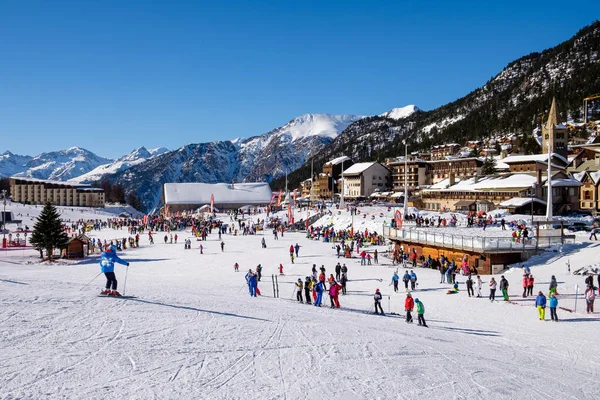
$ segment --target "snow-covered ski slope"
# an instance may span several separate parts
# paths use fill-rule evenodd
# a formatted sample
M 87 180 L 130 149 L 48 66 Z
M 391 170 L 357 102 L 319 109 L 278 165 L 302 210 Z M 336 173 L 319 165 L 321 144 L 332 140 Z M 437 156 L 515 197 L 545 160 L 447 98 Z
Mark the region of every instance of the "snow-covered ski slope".
M 308 240 L 302 234 L 288 233 L 277 241 L 265 233 L 268 249 L 261 249 L 261 236 L 223 236 L 225 251 L 221 252 L 216 232 L 209 236 L 201 256 L 195 239 L 191 250 L 184 250 L 183 240 L 192 235 L 180 231 L 178 244 L 165 244 L 159 232 L 152 247 L 143 234 L 140 248 L 118 252 L 121 257 L 130 262 L 125 291 L 138 299 L 97 298 L 104 281 L 101 277 L 84 287 L 99 271 L 97 255 L 78 262 L 40 263 L 35 251 L 0 251 L 0 399 L 90 399 L 111 398 L 136 399 L 301 399 L 312 398 L 355 399 L 598 399 L 596 385 L 600 370 L 598 357 L 600 324 L 598 314 L 586 315 L 581 295 L 574 314 L 559 309 L 560 323 L 539 321 L 531 298 L 521 299 L 521 272 L 516 269 L 506 273 L 515 305 L 467 297 L 462 276 L 459 295 L 445 295 L 449 285 L 440 283 L 437 271 L 417 269 L 419 289 L 412 294 L 424 303 L 428 328 L 406 324 L 400 316 L 379 316 L 368 314 L 376 287 L 384 294 L 383 309 L 403 315 L 404 289 L 396 295 L 388 284 L 395 269 L 382 254 L 379 266 L 360 266 L 358 259 L 339 259 L 349 267 L 348 295 L 339 297 L 343 309 L 328 309 L 329 299 L 326 295 L 322 309 L 292 301 L 294 281 L 309 274 L 313 263 L 325 265 L 329 276 L 337 261 L 331 244 Z M 535 292 L 547 289 L 551 274 L 559 279 L 560 307 L 574 308 L 575 284 L 582 286 L 584 277 L 568 275 L 565 263 L 570 259 L 571 269 L 596 262 L 598 246 L 581 235 L 578 244 L 529 260 L 536 280 Z M 262 297 L 249 297 L 243 274 L 259 263 L 263 264 Z M 280 299 L 273 299 L 271 277 L 281 262 L 286 275 L 279 277 Z M 94 235 L 107 239 L 126 236 L 126 231 L 104 230 Z M 302 247 L 294 265 L 289 262 L 288 248 L 297 242 Z M 121 292 L 124 288 L 126 267 L 115 266 Z M 240 272 L 234 272 L 233 263 L 240 263 Z M 89 218 L 100 218 L 94 211 Z

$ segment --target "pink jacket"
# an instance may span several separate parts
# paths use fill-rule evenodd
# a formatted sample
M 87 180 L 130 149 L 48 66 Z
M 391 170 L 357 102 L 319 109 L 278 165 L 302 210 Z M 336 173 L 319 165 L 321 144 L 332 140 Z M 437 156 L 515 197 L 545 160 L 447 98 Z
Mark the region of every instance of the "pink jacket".
M 338 295 L 339 290 L 340 286 L 336 284 L 332 284 L 329 290 L 329 295 L 332 297 L 334 297 Z

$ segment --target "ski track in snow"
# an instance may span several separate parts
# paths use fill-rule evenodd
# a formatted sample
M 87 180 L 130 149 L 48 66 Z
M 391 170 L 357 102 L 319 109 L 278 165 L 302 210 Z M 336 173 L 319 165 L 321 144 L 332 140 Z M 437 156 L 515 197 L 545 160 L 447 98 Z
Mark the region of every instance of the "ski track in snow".
M 339 297 L 343 310 L 330 310 L 328 294 L 324 295 L 322 308 L 297 303 L 288 297 L 295 281 L 308 275 L 313 263 L 325 265 L 329 274 L 338 260 L 330 244 L 307 240 L 302 234 L 288 233 L 276 243 L 266 234 L 268 249 L 260 249 L 260 236 L 225 236 L 225 253 L 219 252 L 216 233 L 204 242 L 205 254 L 201 256 L 194 240 L 192 250 L 183 250 L 183 244 L 149 246 L 144 235 L 141 248 L 124 251 L 121 256 L 131 262 L 126 292 L 137 295 L 137 299 L 100 298 L 95 295 L 104 282 L 101 276 L 88 287 L 83 286 L 98 272 L 97 256 L 78 263 L 39 264 L 35 252 L 0 252 L 0 399 L 59 398 L 100 398 L 115 395 L 129 399 L 232 399 L 236 398 L 293 399 L 316 398 L 349 399 L 555 399 L 595 399 L 600 367 L 598 338 L 600 318 L 582 313 L 583 301 L 580 294 L 577 313 L 559 312 L 560 323 L 538 321 L 532 299 L 519 299 L 521 271 L 506 271 L 516 305 L 467 297 L 463 291 L 450 297 L 444 294 L 449 285 L 440 284 L 437 271 L 417 269 L 421 289 L 414 292 L 425 303 L 428 329 L 405 323 L 403 315 L 381 317 L 369 314 L 374 288 L 382 288 L 384 310 L 403 314 L 404 291 L 394 294 L 388 284 L 394 270 L 382 252 L 380 265 L 361 267 L 358 259 L 342 259 L 349 267 L 348 295 Z M 555 274 L 559 280 L 560 306 L 574 308 L 574 284 L 582 285 L 584 277 L 565 275 L 566 257 L 573 265 L 588 265 L 594 256 L 595 245 L 548 255 L 529 261 L 537 282 L 535 290 L 546 290 L 550 275 Z M 244 284 L 245 270 L 263 264 L 262 297 L 250 298 Z M 271 278 L 282 261 L 286 275 L 279 277 L 281 299 L 273 299 Z M 297 242 L 302 246 L 296 265 L 289 264 L 287 249 Z M 121 237 L 126 231 L 103 230 L 90 235 L 105 238 Z M 120 288 L 124 282 L 124 267 L 116 267 Z M 243 272 L 235 273 L 232 266 L 239 261 Z M 464 277 L 459 277 L 461 291 L 464 287 Z M 190 234 L 179 233 L 182 241 Z

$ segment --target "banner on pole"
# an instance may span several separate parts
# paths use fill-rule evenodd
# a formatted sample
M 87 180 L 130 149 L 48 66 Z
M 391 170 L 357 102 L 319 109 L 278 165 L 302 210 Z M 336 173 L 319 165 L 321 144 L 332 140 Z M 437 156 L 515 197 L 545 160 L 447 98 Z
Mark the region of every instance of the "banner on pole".
M 213 214 L 214 206 L 214 194 L 211 194 L 210 207 L 210 213 Z
M 269 204 L 270 206 L 273 202 L 276 196 L 276 193 L 273 193 L 271 197 L 271 199 Z
M 396 228 L 398 228 L 398 229 L 402 227 L 402 214 L 400 210 L 396 208 L 395 215 Z
M 277 206 L 280 206 L 281 205 L 282 197 L 282 189 L 280 189 L 278 197 Z

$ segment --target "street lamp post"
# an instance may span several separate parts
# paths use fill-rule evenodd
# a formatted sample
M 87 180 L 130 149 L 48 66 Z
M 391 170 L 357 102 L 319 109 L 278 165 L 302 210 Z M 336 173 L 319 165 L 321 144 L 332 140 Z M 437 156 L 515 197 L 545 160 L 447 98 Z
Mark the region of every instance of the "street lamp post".
M 534 221 L 534 199 L 535 195 L 536 183 L 534 183 L 532 184 L 531 197 L 531 225 L 533 229 Z
M 404 196 L 403 215 L 402 217 L 405 221 L 407 214 L 408 192 L 408 179 L 407 158 L 407 144 L 406 140 L 404 140 L 405 150 L 405 156 L 404 175 L 405 179 L 404 186 Z
M 5 227 L 6 211 L 6 190 L 2 190 L 3 204 L 2 226 L 3 237 L 2 244 L 2 248 L 7 248 L 6 237 Z

